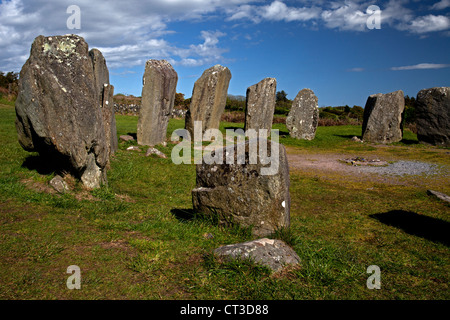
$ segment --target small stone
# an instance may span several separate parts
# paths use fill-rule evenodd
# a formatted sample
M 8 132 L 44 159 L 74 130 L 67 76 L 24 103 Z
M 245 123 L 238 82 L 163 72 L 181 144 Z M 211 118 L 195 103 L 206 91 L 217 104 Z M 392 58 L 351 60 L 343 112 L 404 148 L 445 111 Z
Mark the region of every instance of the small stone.
M 148 149 L 146 153 L 146 156 L 149 156 L 153 154 L 157 155 L 158 157 L 166 159 L 167 157 L 166 155 L 157 149 L 152 147 Z
M 141 149 L 139 147 L 135 146 L 131 146 L 126 149 L 129 151 L 141 151 Z
M 284 242 L 281 240 L 276 240 L 265 238 L 260 239 L 243 243 L 233 244 L 220 247 L 214 250 L 214 254 L 218 256 L 229 260 L 240 259 L 248 259 L 252 260 L 256 263 L 269 267 L 274 272 L 280 271 L 285 267 L 289 265 L 296 265 L 300 263 L 300 259 L 296 252 Z
M 118 138 L 120 138 L 120 140 L 125 141 L 132 141 L 136 140 L 131 136 L 129 135 L 122 135 Z
M 214 238 L 214 235 L 210 233 L 204 233 L 203 236 L 205 239 L 210 239 Z
M 51 186 L 59 193 L 63 194 L 69 191 L 70 191 L 70 189 L 67 184 L 61 176 L 57 175 L 50 181 L 50 186 Z
M 433 196 L 434 196 L 443 201 L 448 202 L 450 203 L 450 196 L 446 195 L 446 194 L 431 190 L 427 190 L 427 194 Z

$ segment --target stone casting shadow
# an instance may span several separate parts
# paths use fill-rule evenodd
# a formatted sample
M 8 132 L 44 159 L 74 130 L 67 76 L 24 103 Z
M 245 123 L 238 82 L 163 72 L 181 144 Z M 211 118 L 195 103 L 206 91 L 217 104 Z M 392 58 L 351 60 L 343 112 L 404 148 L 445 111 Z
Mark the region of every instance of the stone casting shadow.
M 400 210 L 395 210 L 384 213 L 374 214 L 369 216 L 385 224 L 398 228 L 412 235 L 426 239 L 433 242 L 438 242 L 448 246 L 450 245 L 450 223 L 443 220 L 422 215 L 412 212 Z

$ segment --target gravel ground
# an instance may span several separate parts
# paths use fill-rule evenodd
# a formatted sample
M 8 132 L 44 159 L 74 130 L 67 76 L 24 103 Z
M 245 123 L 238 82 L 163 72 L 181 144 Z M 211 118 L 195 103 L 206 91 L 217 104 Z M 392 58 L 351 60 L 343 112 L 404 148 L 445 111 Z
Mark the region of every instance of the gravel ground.
M 439 165 L 416 161 L 397 161 L 384 167 L 378 167 L 370 166 L 358 167 L 358 171 L 361 173 L 374 173 L 381 174 L 402 176 L 409 175 L 424 175 L 426 176 L 442 174 L 448 174 L 447 170 Z

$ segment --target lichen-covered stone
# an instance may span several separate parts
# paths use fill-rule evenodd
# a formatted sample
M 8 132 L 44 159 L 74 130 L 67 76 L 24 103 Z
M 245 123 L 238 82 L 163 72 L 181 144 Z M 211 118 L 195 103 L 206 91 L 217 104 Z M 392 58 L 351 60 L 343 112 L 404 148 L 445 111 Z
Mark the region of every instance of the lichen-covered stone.
M 253 129 L 257 130 L 262 129 L 268 130 L 269 135 L 272 127 L 273 117 L 275 109 L 276 99 L 276 87 L 277 83 L 275 78 L 266 78 L 247 89 L 246 98 L 245 121 L 245 125 L 244 130 Z
M 404 94 L 402 90 L 400 90 L 386 94 L 375 94 L 368 97 L 364 110 L 362 130 L 362 137 L 364 142 L 370 142 L 386 144 L 401 141 L 403 133 L 401 125 L 402 123 L 402 116 L 405 106 Z
M 245 259 L 249 259 L 256 263 L 269 267 L 272 271 L 277 272 L 290 265 L 292 266 L 300 263 L 300 259 L 296 252 L 283 241 L 281 240 L 276 240 L 265 238 L 242 243 L 228 245 L 220 247 L 214 250 L 214 254 L 227 260 Z
M 264 162 L 258 154 L 256 161 L 250 161 L 251 144 L 255 143 L 262 147 L 262 139 L 251 139 L 242 144 L 236 144 L 212 151 L 211 155 L 219 154 L 223 156 L 222 164 L 205 164 L 205 156 L 202 164 L 198 164 L 196 168 L 196 188 L 192 190 L 193 207 L 197 212 L 201 212 L 214 217 L 220 224 L 227 225 L 237 224 L 243 227 L 251 227 L 254 235 L 261 236 L 266 236 L 279 229 L 290 228 L 290 215 L 289 172 L 286 151 L 283 145 L 266 140 L 268 153 L 272 158 L 271 163 Z M 271 154 L 272 144 L 276 144 L 278 148 L 278 157 Z M 265 174 L 264 169 L 270 169 L 270 174 Z M 231 158 L 234 157 L 232 161 L 226 161 L 227 157 Z M 238 153 L 241 147 L 244 153 Z
M 195 82 L 192 95 L 190 106 L 185 119 L 185 127 L 190 133 L 192 138 L 194 131 L 194 121 L 202 121 L 202 133 L 209 129 L 219 129 L 220 120 L 225 108 L 229 83 L 231 79 L 231 73 L 229 69 L 220 65 L 216 65 L 204 71 L 201 77 Z
M 438 146 L 450 147 L 450 87 L 436 87 L 422 90 L 417 94 L 416 105 L 416 110 L 417 136 L 419 141 Z
M 19 92 L 16 102 L 16 126 L 19 142 L 25 150 L 38 152 L 49 161 L 64 165 L 65 169 L 79 177 L 85 186 L 89 188 L 95 188 L 107 182 L 105 167 L 108 161 L 109 153 L 105 135 L 105 131 L 98 89 L 94 73 L 93 63 L 89 55 L 88 46 L 84 39 L 75 35 L 49 37 L 39 36 L 33 42 L 29 59 L 25 63 L 20 73 L 19 84 Z
M 165 141 L 168 124 L 172 111 L 174 105 L 178 75 L 168 61 L 164 60 L 148 60 L 146 64 L 143 80 L 142 99 L 137 128 L 137 140 L 138 144 L 152 146 L 159 144 Z
M 294 100 L 290 111 L 286 119 L 286 125 L 291 136 L 297 139 L 308 140 L 314 140 L 318 124 L 319 117 L 318 100 L 314 93 L 311 89 L 304 89 L 299 92 Z

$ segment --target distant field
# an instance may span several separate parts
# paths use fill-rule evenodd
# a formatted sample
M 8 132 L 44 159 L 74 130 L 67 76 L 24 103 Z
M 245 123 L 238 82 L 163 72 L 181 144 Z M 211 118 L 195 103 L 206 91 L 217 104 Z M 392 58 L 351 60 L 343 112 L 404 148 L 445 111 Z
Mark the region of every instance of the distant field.
M 140 152 L 125 150 L 134 143 L 120 143 L 118 152 L 113 156 L 108 174 L 109 186 L 93 191 L 85 191 L 77 181 L 71 181 L 72 192 L 65 195 L 56 194 L 47 184 L 55 174 L 45 167 L 38 155 L 24 151 L 18 143 L 14 124 L 15 112 L 12 106 L 0 105 L 0 295 L 0 299 L 297 299 L 449 299 L 450 252 L 449 248 L 450 226 L 449 205 L 426 194 L 427 188 L 450 194 L 449 176 L 419 176 L 398 178 L 395 182 L 361 177 L 349 178 L 339 173 L 316 170 L 291 170 L 291 230 L 274 236 L 286 241 L 296 250 L 302 261 L 300 267 L 286 270 L 281 274 L 271 275 L 267 269 L 248 262 L 219 263 L 210 253 L 221 245 L 246 241 L 252 238 L 248 230 L 237 228 L 223 229 L 204 217 L 192 213 L 191 191 L 195 184 L 195 165 L 174 165 L 170 159 L 173 143 L 157 148 L 169 156 L 166 160 L 155 156 L 145 157 L 145 148 Z M 389 160 L 419 160 L 450 168 L 449 150 L 419 144 L 415 135 L 405 129 L 403 142 L 387 146 L 363 144 L 349 140 L 361 134 L 361 126 L 319 127 L 315 141 L 301 141 L 290 138 L 285 125 L 277 124 L 273 127 L 280 130 L 280 142 L 287 146 L 289 155 L 317 155 L 336 154 L 385 158 Z M 82 276 L 82 290 L 68 290 L 66 268 L 71 265 L 80 266 Z M 118 135 L 136 133 L 137 116 L 116 116 Z M 366 268 L 375 264 L 381 268 L 381 290 L 368 290 Z M 171 119 L 167 137 L 176 129 L 184 127 L 184 120 Z M 243 124 L 222 122 L 221 128 L 243 128 Z M 205 237 L 209 232 L 214 238 Z

